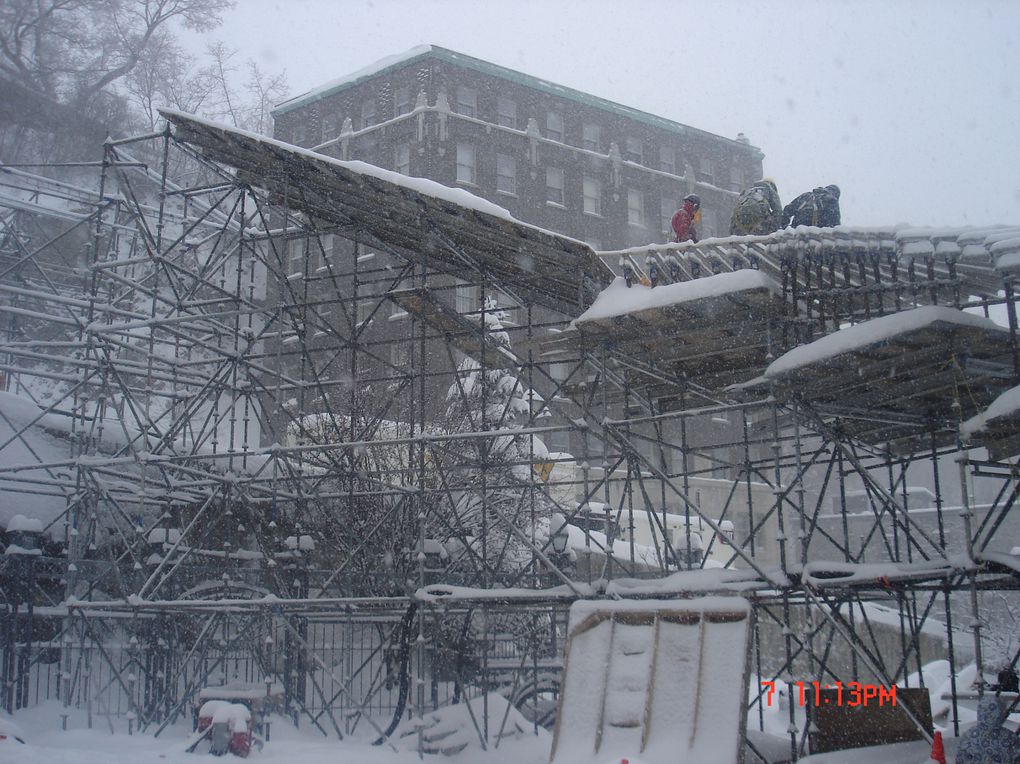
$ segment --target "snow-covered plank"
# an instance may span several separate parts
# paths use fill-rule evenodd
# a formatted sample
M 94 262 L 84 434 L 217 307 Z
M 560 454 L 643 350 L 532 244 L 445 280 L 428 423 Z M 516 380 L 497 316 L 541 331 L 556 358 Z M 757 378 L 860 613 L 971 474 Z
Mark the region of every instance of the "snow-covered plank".
M 358 161 L 345 161 L 174 110 L 161 110 L 161 114 L 175 126 L 175 138 L 201 148 L 211 159 L 237 168 L 239 179 L 269 191 L 273 201 L 332 224 L 361 227 L 393 251 L 416 261 L 428 257 L 431 269 L 456 275 L 463 272 L 466 258 L 496 278 L 513 285 L 514 291 L 531 301 L 561 312 L 585 308 L 613 274 L 585 243 L 514 219 L 506 210 L 463 189 L 447 187 L 429 179 L 410 177 Z
M 706 375 L 723 379 L 728 384 L 758 373 L 766 358 L 769 320 L 783 309 L 780 285 L 766 275 L 756 270 L 739 270 L 650 288 L 636 284 L 628 289 L 621 278 L 601 293 L 592 307 L 572 323 L 584 342 L 608 345 L 612 350 L 660 369 L 668 369 L 679 380 L 682 376 L 705 385 Z M 676 393 L 675 385 L 655 391 L 655 397 L 668 397 Z M 548 343 L 548 350 L 555 350 L 562 340 Z
M 636 284 L 628 288 L 623 278 L 618 278 L 599 294 L 592 306 L 572 322 L 580 329 L 592 324 L 604 323 L 603 319 L 638 314 L 653 324 L 657 316 L 668 317 L 669 311 L 655 312 L 658 309 L 681 306 L 692 312 L 698 312 L 698 302 L 718 297 L 743 296 L 747 293 L 763 292 L 781 296 L 781 289 L 775 281 L 759 271 L 751 270 L 740 270 L 727 273 L 722 273 L 700 279 L 659 286 L 654 288 Z

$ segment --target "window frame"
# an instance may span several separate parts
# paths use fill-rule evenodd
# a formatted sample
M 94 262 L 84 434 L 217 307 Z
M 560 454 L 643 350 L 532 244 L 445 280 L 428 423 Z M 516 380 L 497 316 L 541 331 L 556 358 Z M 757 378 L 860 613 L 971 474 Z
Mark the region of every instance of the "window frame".
M 597 152 L 601 152 L 602 140 L 602 132 L 601 125 L 594 123 L 584 123 L 582 126 L 582 134 L 581 147 L 587 150 Z M 594 137 L 590 134 L 593 129 Z
M 402 86 L 394 89 L 393 104 L 394 102 L 394 118 L 399 117 L 412 112 L 414 108 L 414 105 L 410 86 Z M 401 99 L 402 94 L 406 94 L 406 101 Z M 401 109 L 406 104 L 406 110 Z
M 456 143 L 455 170 L 455 178 L 457 183 L 465 185 L 477 186 L 477 149 L 475 145 L 471 143 L 461 141 Z M 470 179 L 462 177 L 461 167 L 469 168 Z M 462 152 L 470 152 L 470 163 L 466 162 L 462 156 Z
M 478 112 L 478 90 L 461 84 L 455 87 L 455 111 L 459 114 L 471 118 L 477 118 Z
M 546 166 L 546 204 L 561 207 L 565 207 L 565 175 L 562 167 L 551 166 Z M 550 196 L 550 191 L 556 191 L 559 198 L 557 199 Z M 551 183 L 551 179 L 558 177 L 558 185 Z
M 644 148 L 643 141 L 639 138 L 632 136 L 626 136 L 624 142 L 624 147 L 623 158 L 627 161 L 637 164 L 643 164 L 644 155 L 643 150 Z
M 659 167 L 660 171 L 675 175 L 677 166 L 676 153 L 675 149 L 671 146 L 659 146 Z
M 564 139 L 565 123 L 563 113 L 552 109 L 546 110 L 546 129 L 545 136 L 547 139 L 562 143 Z M 558 130 L 553 127 L 553 122 L 558 123 Z
M 501 126 L 513 129 L 518 129 L 518 122 L 517 103 L 514 99 L 504 96 L 497 96 L 497 124 Z M 508 111 L 503 110 L 508 104 L 512 108 Z
M 637 188 L 628 188 L 627 193 L 627 217 L 628 225 L 642 228 L 646 227 L 646 220 L 644 198 L 643 192 Z M 635 210 L 640 217 L 640 221 L 634 220 L 634 214 Z M 634 203 L 635 199 L 638 203 L 635 207 Z
M 497 193 L 513 196 L 517 197 L 517 185 L 516 181 L 517 171 L 517 165 L 516 160 L 512 155 L 500 153 L 496 154 L 496 189 Z M 506 179 L 510 181 L 509 188 L 505 188 L 501 186 L 501 180 Z M 504 171 L 510 169 L 509 173 Z
M 602 217 L 602 183 L 600 179 L 592 176 L 584 175 L 582 181 L 583 213 L 597 217 Z M 589 194 L 589 184 L 593 184 L 594 194 Z M 594 200 L 594 209 L 589 209 L 589 200 Z
M 402 142 L 394 145 L 394 170 L 399 173 L 406 176 L 410 176 L 411 154 L 411 146 L 410 142 Z M 403 157 L 401 155 L 406 152 L 406 162 L 402 162 Z
M 373 97 L 361 101 L 360 112 L 361 129 L 365 129 L 378 123 L 378 111 L 376 99 Z

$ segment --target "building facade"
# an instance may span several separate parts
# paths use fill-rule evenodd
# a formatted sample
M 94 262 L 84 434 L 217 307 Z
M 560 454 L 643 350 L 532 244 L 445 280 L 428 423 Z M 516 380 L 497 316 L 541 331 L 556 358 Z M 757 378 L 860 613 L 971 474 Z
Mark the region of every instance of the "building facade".
M 391 170 L 461 188 L 502 206 L 519 220 L 588 242 L 597 251 L 669 241 L 669 220 L 685 195 L 696 192 L 702 200 L 701 236 L 726 235 L 736 193 L 761 176 L 763 154 L 742 135 L 729 139 L 436 46 L 423 46 L 291 99 L 274 110 L 276 138 L 339 158 L 362 160 Z

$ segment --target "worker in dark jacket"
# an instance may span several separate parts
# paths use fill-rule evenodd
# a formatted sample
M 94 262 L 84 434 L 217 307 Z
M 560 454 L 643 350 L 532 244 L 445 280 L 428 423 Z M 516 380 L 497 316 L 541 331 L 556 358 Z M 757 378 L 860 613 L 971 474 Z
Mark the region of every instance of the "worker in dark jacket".
M 841 224 L 839 200 L 840 190 L 837 185 L 833 184 L 823 188 L 819 187 L 798 196 L 783 209 L 784 226 L 803 226 L 833 227 Z
M 694 194 L 690 194 L 684 198 L 681 208 L 675 212 L 672 218 L 671 225 L 674 232 L 673 242 L 680 242 L 689 241 L 697 243 L 698 239 L 695 226 L 700 220 L 700 198 Z

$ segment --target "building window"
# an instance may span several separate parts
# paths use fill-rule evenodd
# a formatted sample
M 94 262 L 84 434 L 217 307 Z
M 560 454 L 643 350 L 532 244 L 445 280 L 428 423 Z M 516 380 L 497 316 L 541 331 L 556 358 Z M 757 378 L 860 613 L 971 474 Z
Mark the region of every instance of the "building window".
M 479 309 L 478 300 L 478 287 L 463 281 L 459 281 L 456 290 L 456 300 L 455 307 L 457 312 L 463 314 L 475 312 Z
M 356 320 L 359 325 L 367 320 L 374 310 L 376 306 L 377 285 L 373 282 L 365 282 L 358 285 L 357 292 L 357 300 Z
M 322 138 L 324 142 L 337 136 L 342 122 L 338 113 L 328 113 L 323 117 L 322 124 Z
M 472 118 L 477 116 L 477 90 L 459 85 L 456 89 L 456 111 L 460 114 Z
M 638 164 L 642 163 L 643 157 L 643 146 L 640 139 L 632 137 L 626 137 L 625 144 L 624 159 Z
M 410 87 L 397 87 L 394 92 L 394 116 L 398 117 L 402 115 L 410 113 L 412 109 L 411 92 Z
M 356 138 L 354 148 L 357 154 L 357 158 L 370 163 L 375 163 L 377 159 L 377 153 L 379 144 L 378 139 L 378 133 L 374 131 L 369 133 L 361 135 Z
M 409 143 L 402 143 L 395 146 L 394 168 L 396 172 L 406 175 L 410 175 L 410 160 L 411 152 Z
M 304 145 L 306 138 L 306 126 L 304 122 L 299 122 L 294 125 L 292 132 L 292 145 Z
M 551 203 L 563 206 L 564 202 L 564 176 L 562 168 L 550 167 L 546 167 L 546 195 L 547 203 Z
M 476 182 L 476 153 L 474 145 L 463 143 L 457 143 L 456 166 L 456 182 L 474 185 Z
M 503 97 L 497 98 L 497 123 L 502 126 L 517 129 L 517 105 L 515 101 L 509 98 Z
M 676 155 L 674 149 L 670 146 L 660 146 L 659 151 L 659 158 L 660 170 L 671 174 L 676 174 Z
M 585 176 L 583 179 L 583 209 L 584 213 L 592 215 L 601 216 L 601 182 L 597 179 Z
M 596 124 L 587 123 L 583 125 L 582 136 L 582 148 L 592 151 L 601 151 L 601 130 L 600 126 Z
M 393 300 L 391 311 L 391 315 L 396 316 L 406 316 L 407 314 L 403 306 Z M 402 279 L 394 289 L 393 291 L 400 291 L 409 289 L 413 287 L 413 281 L 410 279 Z
M 701 227 L 697 232 L 701 239 L 715 236 L 719 234 L 718 225 L 718 216 L 715 210 L 703 206 L 701 209 L 702 219 L 702 223 Z
M 712 183 L 714 179 L 714 169 L 712 161 L 708 156 L 702 156 L 699 161 L 699 169 L 697 179 L 702 182 Z
M 742 171 L 739 165 L 734 164 L 731 169 L 731 190 L 739 192 L 739 191 L 743 190 L 744 179 Z
M 319 237 L 319 241 L 321 249 L 321 267 L 326 268 L 333 262 L 334 246 L 334 234 L 324 234 Z
M 390 361 L 392 366 L 399 367 L 406 365 L 410 357 L 410 343 L 402 341 L 394 341 L 390 347 Z
M 497 172 L 496 188 L 498 192 L 512 195 L 516 195 L 517 191 L 516 186 L 516 164 L 515 159 L 511 156 L 503 154 L 497 154 L 496 168 Z
M 361 128 L 363 129 L 375 124 L 377 120 L 376 105 L 375 98 L 370 98 L 362 102 L 361 107 Z
M 563 141 L 563 136 L 564 126 L 563 117 L 561 113 L 554 111 L 548 111 L 546 117 L 546 137 L 551 140 L 561 142 Z
M 664 196 L 661 200 L 660 205 L 660 213 L 661 229 L 663 233 L 672 234 L 672 229 L 671 225 L 672 217 L 679 207 L 676 200 L 672 198 Z
M 643 193 L 637 189 L 628 189 L 628 224 L 639 226 L 644 226 L 645 222 Z
M 289 274 L 304 274 L 306 256 L 304 239 L 293 239 L 288 242 L 289 258 L 290 263 L 289 268 Z

